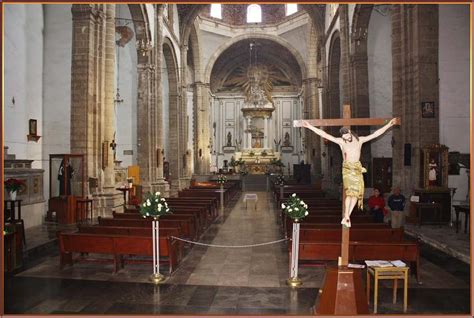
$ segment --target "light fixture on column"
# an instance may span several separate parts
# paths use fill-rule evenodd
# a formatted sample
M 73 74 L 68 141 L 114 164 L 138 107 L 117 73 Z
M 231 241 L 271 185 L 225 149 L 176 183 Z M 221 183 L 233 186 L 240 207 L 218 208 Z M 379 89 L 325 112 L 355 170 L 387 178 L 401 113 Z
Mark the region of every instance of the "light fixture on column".
M 142 56 L 146 56 L 146 55 L 152 48 L 151 42 L 147 40 L 143 39 L 139 40 L 138 39 L 137 45 L 137 49 L 140 53 Z
M 351 36 L 353 41 L 358 45 L 360 45 L 360 42 L 366 39 L 367 37 L 367 32 L 368 32 L 367 28 L 363 29 L 362 28 L 358 28 L 358 29 L 353 30 Z
M 121 98 L 119 90 L 120 82 L 120 48 L 121 46 L 119 41 L 116 42 L 117 48 L 116 54 L 117 58 L 117 72 L 116 95 L 114 101 L 115 106 L 124 102 L 124 100 L 125 99 Z

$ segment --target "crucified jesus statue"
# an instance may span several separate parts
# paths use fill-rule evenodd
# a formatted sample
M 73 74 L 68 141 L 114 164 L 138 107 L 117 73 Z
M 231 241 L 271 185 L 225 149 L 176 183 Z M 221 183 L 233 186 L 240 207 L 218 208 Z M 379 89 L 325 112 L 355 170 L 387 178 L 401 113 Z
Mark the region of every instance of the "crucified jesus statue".
M 366 173 L 366 169 L 360 164 L 361 148 L 364 143 L 372 140 L 382 135 L 391 127 L 397 124 L 397 118 L 393 118 L 385 125 L 371 134 L 366 136 L 358 136 L 349 129 L 344 127 L 340 129 L 341 138 L 335 137 L 318 128 L 315 127 L 305 120 L 299 121 L 299 126 L 307 128 L 324 138 L 339 145 L 341 149 L 343 157 L 343 165 L 342 169 L 343 181 L 343 185 L 345 194 L 344 209 L 344 215 L 341 224 L 347 227 L 351 227 L 350 216 L 355 206 L 359 201 L 359 208 L 361 208 L 363 203 L 364 183 L 362 173 Z

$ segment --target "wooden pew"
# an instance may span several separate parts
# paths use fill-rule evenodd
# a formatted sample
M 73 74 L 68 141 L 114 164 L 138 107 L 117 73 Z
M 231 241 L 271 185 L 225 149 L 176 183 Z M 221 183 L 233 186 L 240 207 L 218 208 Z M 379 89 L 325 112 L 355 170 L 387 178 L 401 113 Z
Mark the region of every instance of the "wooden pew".
M 126 219 L 110 218 L 98 216 L 98 221 L 99 225 L 106 226 L 132 227 L 147 227 L 151 228 L 151 224 L 152 220 L 143 218 L 139 219 Z M 161 217 L 159 222 L 160 228 L 167 228 L 171 227 L 175 228 L 179 228 L 181 234 L 180 237 L 189 239 L 193 239 L 194 237 L 190 231 L 188 224 L 190 222 L 186 220 L 174 219 L 165 219 L 163 216 L 163 220 Z
M 86 253 L 92 253 L 113 255 L 113 259 L 103 260 L 101 261 L 113 261 L 114 265 L 114 274 L 121 267 L 123 267 L 124 261 L 123 255 L 152 256 L 153 254 L 152 243 L 152 236 L 141 236 L 119 235 L 103 234 L 81 233 L 58 233 L 60 256 L 60 266 L 61 270 L 66 264 L 73 265 L 73 253 L 80 253 L 83 255 Z M 169 237 L 164 237 L 160 236 L 159 240 L 160 248 L 160 257 L 166 257 L 169 264 L 169 272 L 172 273 L 177 262 L 175 253 L 177 249 L 177 241 L 173 240 Z M 87 261 L 100 261 L 82 257 L 80 260 Z
M 152 236 L 152 232 L 150 228 L 142 227 L 118 227 L 110 226 L 92 225 L 88 225 L 78 224 L 78 232 L 81 233 L 100 234 L 117 235 L 140 236 Z M 172 237 L 170 236 L 179 237 L 180 235 L 179 228 L 161 228 L 160 226 L 159 233 L 160 237 Z M 182 258 L 183 254 L 183 245 L 181 241 L 177 241 L 178 253 L 173 254 L 178 256 L 175 261 L 179 262 Z
M 415 241 L 397 242 L 357 242 L 351 241 L 349 244 L 349 259 L 352 261 L 377 260 L 401 260 L 407 263 L 411 263 L 412 273 L 416 275 L 418 283 L 421 281 L 419 266 L 419 243 Z M 298 259 L 302 261 L 336 261 L 341 254 L 341 242 L 300 242 L 299 249 L 299 255 Z M 291 260 L 291 247 L 289 250 L 289 256 Z
M 350 235 L 350 241 L 382 242 L 403 242 L 404 232 L 403 228 L 391 229 L 393 228 L 351 228 Z M 342 235 L 342 230 L 340 226 L 339 228 L 328 228 L 324 229 L 310 228 L 300 228 L 300 242 L 340 242 Z

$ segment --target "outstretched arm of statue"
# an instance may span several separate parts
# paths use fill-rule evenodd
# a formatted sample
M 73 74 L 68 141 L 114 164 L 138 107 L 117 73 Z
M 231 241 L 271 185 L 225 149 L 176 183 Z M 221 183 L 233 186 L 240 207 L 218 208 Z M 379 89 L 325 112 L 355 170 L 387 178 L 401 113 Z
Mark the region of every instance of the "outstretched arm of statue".
M 397 118 L 393 118 L 384 126 L 377 130 L 373 133 L 367 136 L 363 136 L 359 139 L 362 143 L 370 141 L 382 135 L 390 128 L 395 125 L 399 122 L 399 119 Z
M 320 129 L 315 127 L 305 120 L 301 120 L 298 122 L 298 126 L 307 128 L 311 130 L 318 135 L 337 144 L 340 144 L 340 138 L 337 138 L 331 135 Z

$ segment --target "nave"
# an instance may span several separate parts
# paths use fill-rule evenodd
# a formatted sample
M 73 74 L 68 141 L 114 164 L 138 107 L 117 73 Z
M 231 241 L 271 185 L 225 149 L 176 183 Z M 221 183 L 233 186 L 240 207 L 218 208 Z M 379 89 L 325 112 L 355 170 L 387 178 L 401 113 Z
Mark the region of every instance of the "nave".
M 186 249 L 185 256 L 170 278 L 166 266 L 161 270 L 168 278 L 162 285 L 156 286 L 147 281 L 151 270 L 150 264 L 128 265 L 113 275 L 113 265 L 82 263 L 77 263 L 60 271 L 57 247 L 45 249 L 48 253 L 36 259 L 30 259 L 24 271 L 6 279 L 5 287 L 6 301 L 5 313 L 64 314 L 156 314 L 311 314 L 324 278 L 325 265 L 309 266 L 300 266 L 299 276 L 303 282 L 303 287 L 292 289 L 285 284 L 289 274 L 287 242 L 272 245 L 246 248 L 227 248 L 196 246 Z M 469 312 L 469 269 L 468 265 L 422 243 L 420 267 L 423 284 L 418 284 L 414 276 L 410 274 L 408 314 L 457 314 Z M 269 193 L 252 191 L 259 199 L 255 210 L 250 200 L 247 207 L 242 200 L 246 192 L 240 194 L 226 206 L 224 219 L 218 218 L 199 239 L 201 243 L 230 246 L 255 244 L 276 241 L 284 237 L 279 222 L 279 211 Z M 379 296 L 378 313 L 402 314 L 402 305 L 400 301 L 396 304 L 391 303 L 391 284 L 383 282 Z M 403 296 L 399 288 L 399 299 Z

